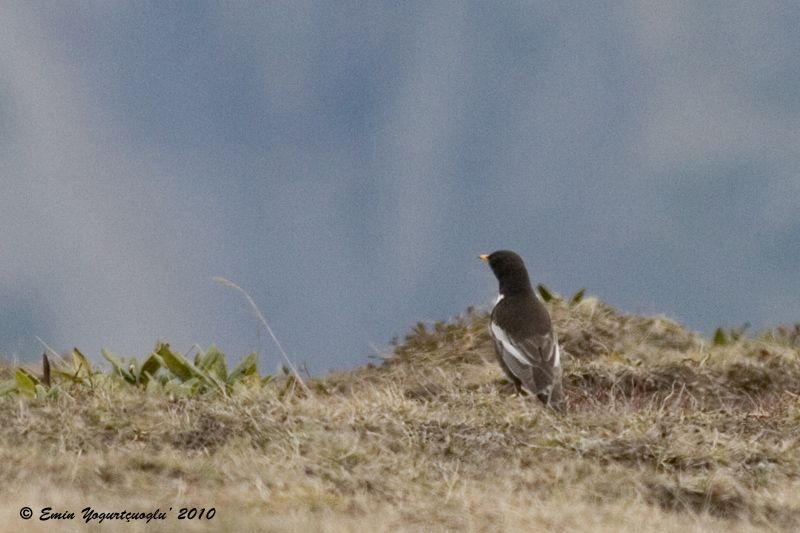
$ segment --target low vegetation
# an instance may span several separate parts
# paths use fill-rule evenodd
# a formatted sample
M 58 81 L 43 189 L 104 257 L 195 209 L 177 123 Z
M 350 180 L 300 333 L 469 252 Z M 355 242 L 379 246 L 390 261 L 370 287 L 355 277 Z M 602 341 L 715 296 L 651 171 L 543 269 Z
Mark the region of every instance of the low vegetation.
M 301 382 L 293 375 L 259 377 L 252 356 L 230 371 L 223 356 L 215 347 L 189 358 L 162 344 L 140 362 L 105 354 L 112 368 L 102 372 L 76 349 L 64 360 L 49 357 L 50 370 L 0 368 L 0 389 L 0 522 L 7 531 L 82 529 L 81 509 L 145 512 L 172 508 L 166 520 L 125 524 L 93 521 L 87 526 L 96 531 L 253 530 L 282 531 L 677 531 L 798 531 L 800 520 L 800 327 L 787 327 L 749 336 L 740 331 L 724 331 L 708 340 L 665 318 L 626 315 L 581 294 L 565 300 L 549 293 L 549 307 L 565 353 L 566 415 L 544 409 L 534 398 L 514 396 L 494 360 L 485 312 L 472 310 L 446 323 L 418 324 L 381 364 Z M 37 520 L 43 507 L 75 513 L 75 518 L 57 523 Z M 213 518 L 177 520 L 181 508 L 216 509 Z M 35 516 L 26 522 L 19 515 L 21 506 L 32 507 Z

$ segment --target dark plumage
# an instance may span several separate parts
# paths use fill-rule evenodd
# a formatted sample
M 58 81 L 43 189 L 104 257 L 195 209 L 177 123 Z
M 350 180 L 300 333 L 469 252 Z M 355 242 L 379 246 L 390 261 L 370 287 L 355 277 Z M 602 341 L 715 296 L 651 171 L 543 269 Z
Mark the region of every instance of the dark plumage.
M 506 375 L 519 393 L 523 387 L 533 393 L 544 403 L 560 411 L 564 409 L 561 384 L 562 371 L 560 358 L 560 348 L 547 310 L 534 293 L 525 265 L 519 255 L 511 251 L 502 250 L 486 255 L 481 255 L 480 259 L 488 262 L 499 282 L 499 298 L 491 313 L 490 331 L 495 344 L 497 358 Z

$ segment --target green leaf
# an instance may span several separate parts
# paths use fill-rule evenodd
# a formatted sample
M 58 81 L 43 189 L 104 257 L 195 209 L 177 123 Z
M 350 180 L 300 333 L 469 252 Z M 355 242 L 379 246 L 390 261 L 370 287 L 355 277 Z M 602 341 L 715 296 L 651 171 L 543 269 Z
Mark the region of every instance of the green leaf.
M 152 353 L 141 366 L 140 377 L 140 382 L 146 385 L 149 380 L 149 378 L 155 376 L 155 375 L 161 367 L 163 362 L 160 356 L 154 353 Z
M 74 372 L 60 369 L 56 368 L 51 369 L 51 374 L 55 375 L 73 382 L 83 384 L 87 382 L 84 378 L 80 378 L 75 376 Z
M 36 396 L 36 386 L 38 383 L 38 379 L 27 371 L 21 368 L 18 368 L 15 373 L 15 382 L 17 390 L 21 393 L 32 397 Z
M 91 376 L 92 372 L 92 367 L 85 355 L 80 352 L 77 348 L 73 348 L 71 353 L 75 370 L 75 375 L 78 376 L 83 369 L 87 376 Z
M 570 305 L 575 305 L 579 303 L 583 298 L 585 293 L 585 288 L 581 288 L 579 291 L 574 294 L 570 301 Z
M 206 371 L 223 382 L 226 382 L 228 378 L 225 355 L 217 349 L 215 345 L 212 345 L 200 359 L 200 364 L 198 365 L 202 370 Z
M 537 284 L 537 289 L 541 297 L 544 302 L 548 302 L 552 300 L 553 299 L 553 295 L 550 290 L 547 289 L 543 284 L 539 284 L 538 286 Z
M 719 346 L 726 345 L 728 342 L 727 337 L 724 331 L 721 327 L 718 327 L 715 332 L 713 339 L 713 345 Z
M 125 364 L 123 360 L 115 356 L 105 349 L 103 348 L 101 351 L 102 356 L 111 363 L 115 373 L 130 383 L 136 383 L 136 379 L 125 366 Z
M 161 358 L 168 369 L 185 384 L 191 383 L 191 394 L 203 392 L 204 387 L 211 387 L 225 395 L 225 389 L 224 384 L 204 370 L 195 366 L 180 353 L 172 351 L 167 344 L 163 344 L 158 347 L 157 353 Z
M 198 368 L 194 369 L 196 377 L 200 380 L 200 385 L 197 389 L 197 392 L 208 392 L 203 388 L 213 388 L 224 395 L 225 395 L 226 391 L 225 383 L 221 381 L 213 375 L 206 371 Z
M 101 354 L 105 359 L 111 363 L 115 371 L 122 367 L 123 363 L 121 359 L 111 353 L 105 348 L 101 348 Z
M 170 348 L 168 344 L 161 344 L 155 353 L 160 356 L 168 370 L 184 383 L 193 378 L 195 374 L 195 369 L 187 359 L 181 354 L 177 352 L 173 352 Z
M 41 383 L 37 383 L 35 386 L 35 394 L 36 398 L 41 399 L 43 399 L 47 397 L 47 390 Z
M 244 357 L 236 367 L 231 372 L 227 380 L 228 385 L 241 381 L 244 377 L 256 374 L 257 372 L 257 354 L 254 352 Z

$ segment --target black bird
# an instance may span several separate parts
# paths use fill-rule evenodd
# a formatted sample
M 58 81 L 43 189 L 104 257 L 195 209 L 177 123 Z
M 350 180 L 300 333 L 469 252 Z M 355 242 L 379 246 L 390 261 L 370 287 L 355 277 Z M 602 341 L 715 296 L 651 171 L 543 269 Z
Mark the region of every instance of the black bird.
M 486 255 L 479 255 L 480 260 L 488 262 L 499 282 L 499 296 L 491 314 L 490 329 L 499 363 L 519 395 L 522 386 L 534 394 L 545 404 L 559 411 L 564 409 L 561 384 L 562 369 L 560 348 L 546 308 L 534 293 L 526 268 L 520 256 L 512 251 L 502 250 Z

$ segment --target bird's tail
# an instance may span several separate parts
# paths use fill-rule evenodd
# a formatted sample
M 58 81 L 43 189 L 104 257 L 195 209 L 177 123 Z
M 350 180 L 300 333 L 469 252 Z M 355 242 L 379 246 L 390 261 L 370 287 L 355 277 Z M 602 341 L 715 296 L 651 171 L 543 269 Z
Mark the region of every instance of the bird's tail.
M 565 412 L 566 407 L 565 406 L 563 399 L 560 394 L 552 394 L 548 395 L 543 393 L 537 395 L 540 401 L 557 412 L 561 413 Z
M 544 404 L 561 413 L 565 412 L 566 408 L 563 396 L 561 380 L 561 372 L 555 372 L 552 378 L 552 383 L 543 391 L 536 394 L 537 398 Z

